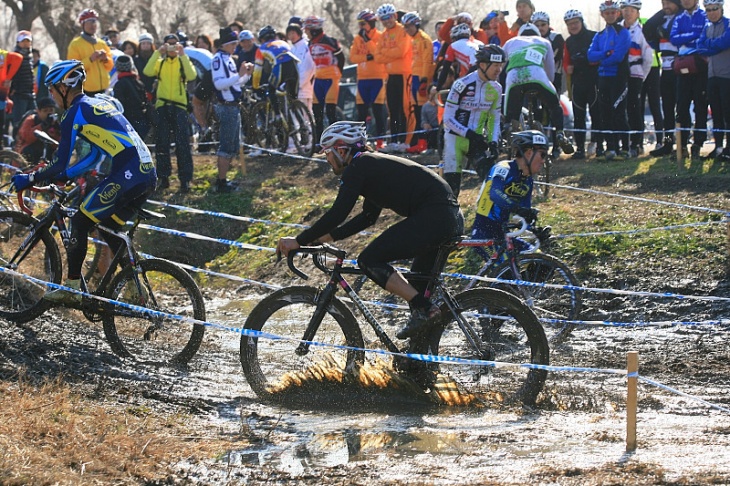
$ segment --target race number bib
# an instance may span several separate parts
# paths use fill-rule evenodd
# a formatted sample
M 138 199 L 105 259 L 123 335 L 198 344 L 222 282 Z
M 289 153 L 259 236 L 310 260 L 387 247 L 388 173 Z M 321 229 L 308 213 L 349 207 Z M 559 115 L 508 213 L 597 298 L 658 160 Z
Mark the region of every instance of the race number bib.
M 543 61 L 543 54 L 539 50 L 530 48 L 526 50 L 525 56 L 525 60 L 534 64 L 541 65 Z

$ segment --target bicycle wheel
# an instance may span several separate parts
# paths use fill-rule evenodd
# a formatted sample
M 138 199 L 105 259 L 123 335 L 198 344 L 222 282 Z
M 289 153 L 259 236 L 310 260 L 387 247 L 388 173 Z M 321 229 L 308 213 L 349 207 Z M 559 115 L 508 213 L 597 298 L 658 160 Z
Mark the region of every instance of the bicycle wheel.
M 37 231 L 32 226 L 36 219 L 24 213 L 13 211 L 1 211 L 0 216 L 0 264 L 4 267 L 40 280 L 56 283 L 61 283 L 62 263 L 59 249 L 53 236 L 46 230 Z M 0 317 L 18 323 L 28 322 L 43 314 L 52 304 L 42 299 L 47 289 L 44 285 L 5 273 L 0 273 Z M 21 243 L 29 243 L 31 232 L 35 232 L 34 243 L 19 253 Z
M 480 288 L 466 291 L 455 296 L 461 315 L 476 333 L 469 333 L 472 339 L 477 342 L 479 349 L 475 349 L 446 306 L 441 306 L 442 321 L 435 331 L 435 350 L 438 355 L 455 358 L 485 360 L 516 364 L 530 363 L 544 365 L 549 364 L 549 346 L 543 330 L 533 312 L 514 296 L 501 290 Z M 545 382 L 548 371 L 518 366 L 489 366 L 465 364 L 456 364 L 447 368 L 447 373 L 463 389 L 488 402 L 511 403 L 520 401 L 528 405 L 533 405 Z
M 574 289 L 555 288 L 539 286 L 522 286 L 518 289 L 512 286 L 501 284 L 492 284 L 499 288 L 509 291 L 522 298 L 540 319 L 573 321 L 578 319 L 582 308 L 582 291 Z M 522 281 L 553 285 L 579 287 L 581 283 L 564 262 L 550 255 L 541 253 L 519 255 L 519 269 Z M 575 327 L 573 322 L 557 322 L 541 321 L 550 343 L 558 343 L 566 339 Z M 496 268 L 493 274 L 496 279 L 515 280 L 509 261 Z
M 270 103 L 267 101 L 262 101 L 255 104 L 251 110 L 251 133 L 253 144 L 257 145 L 260 147 L 285 152 L 288 142 L 288 136 L 280 119 L 278 121 L 270 108 Z
M 135 311 L 126 307 L 109 305 L 103 314 L 103 329 L 110 346 L 115 353 L 125 358 L 179 364 L 185 364 L 195 355 L 201 344 L 206 326 L 185 321 L 178 318 L 162 316 L 157 313 Z M 139 261 L 141 270 L 140 281 L 143 285 L 142 294 L 148 294 L 141 297 L 134 278 L 135 268 L 127 266 L 113 278 L 105 294 L 107 298 L 186 318 L 205 320 L 205 309 L 202 293 L 192 277 L 176 264 L 160 259 L 148 259 Z
M 10 149 L 0 150 L 0 185 L 4 185 L 10 182 L 11 177 L 20 171 L 28 168 L 28 163 L 22 155 Z
M 350 370 L 364 359 L 363 351 L 312 345 L 304 356 L 296 353 L 306 327 L 316 307 L 319 290 L 312 287 L 294 286 L 278 290 L 261 301 L 248 316 L 244 329 L 263 332 L 272 336 L 259 337 L 242 335 L 240 343 L 240 358 L 244 374 L 253 391 L 262 399 L 276 401 L 278 392 L 286 382 L 287 376 L 305 369 L 313 365 L 333 360 L 344 370 Z M 320 325 L 314 338 L 315 342 L 333 345 L 345 345 L 358 348 L 364 348 L 362 335 L 356 320 L 346 305 L 338 299 L 334 299 Z
M 289 114 L 290 122 L 289 132 L 299 155 L 306 157 L 310 157 L 313 155 L 315 142 L 314 137 L 314 121 L 311 112 L 305 104 L 298 100 L 294 99 L 289 101 Z

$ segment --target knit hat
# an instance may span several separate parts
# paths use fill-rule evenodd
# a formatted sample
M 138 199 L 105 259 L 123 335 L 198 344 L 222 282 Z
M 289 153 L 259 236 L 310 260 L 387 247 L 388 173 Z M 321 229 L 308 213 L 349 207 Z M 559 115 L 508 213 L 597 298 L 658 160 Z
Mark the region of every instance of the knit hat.
M 131 57 L 127 55 L 121 55 L 116 58 L 115 63 L 115 67 L 118 72 L 130 72 L 134 70 L 134 66 L 133 61 Z
M 179 37 L 175 34 L 171 34 L 164 35 L 163 42 L 167 43 L 170 40 L 174 40 L 176 43 L 179 42 Z
M 144 41 L 148 41 L 152 43 L 154 43 L 154 39 L 152 35 L 148 33 L 144 33 L 139 36 L 138 41 L 140 43 Z
M 230 27 L 226 27 L 219 30 L 220 45 L 222 45 L 234 42 L 238 42 L 238 37 L 235 31 Z
M 55 108 L 56 107 L 56 103 L 55 102 L 52 98 L 48 97 L 40 98 L 37 102 L 37 106 L 38 110 L 51 107 Z

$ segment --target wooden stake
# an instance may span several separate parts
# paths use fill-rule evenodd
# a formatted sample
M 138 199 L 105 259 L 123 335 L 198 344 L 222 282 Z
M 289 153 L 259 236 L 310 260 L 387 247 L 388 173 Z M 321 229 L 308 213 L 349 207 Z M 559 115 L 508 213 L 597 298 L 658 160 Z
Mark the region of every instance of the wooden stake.
M 637 447 L 637 403 L 638 381 L 639 357 L 638 351 L 629 351 L 627 354 L 627 371 L 629 375 L 632 373 L 636 375 L 627 377 L 627 392 L 626 413 L 627 417 L 626 444 L 626 451 L 631 452 L 635 451 Z
M 675 127 L 676 151 L 677 170 L 681 170 L 683 164 L 684 150 L 683 133 L 681 129 L 681 126 L 678 122 Z

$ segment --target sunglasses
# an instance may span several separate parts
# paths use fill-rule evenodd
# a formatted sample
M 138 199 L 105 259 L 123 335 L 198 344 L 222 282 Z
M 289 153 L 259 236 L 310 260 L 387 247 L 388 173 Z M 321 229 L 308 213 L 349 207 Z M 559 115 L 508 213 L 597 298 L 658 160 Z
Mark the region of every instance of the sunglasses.
M 387 15 L 380 17 L 381 22 L 382 21 L 386 21 L 390 20 L 395 17 L 392 15 Z
M 720 7 L 713 7 L 711 8 L 705 8 L 705 11 L 708 12 L 712 12 L 720 10 Z

